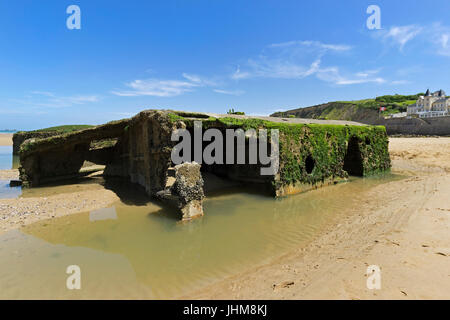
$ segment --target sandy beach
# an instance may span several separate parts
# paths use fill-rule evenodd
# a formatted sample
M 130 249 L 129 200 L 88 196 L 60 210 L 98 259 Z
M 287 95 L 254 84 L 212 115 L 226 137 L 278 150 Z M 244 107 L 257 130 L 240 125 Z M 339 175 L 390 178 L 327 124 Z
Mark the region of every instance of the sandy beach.
M 182 298 L 195 299 L 450 299 L 450 204 L 448 197 L 450 190 L 450 138 L 390 138 L 390 149 L 394 173 L 407 174 L 408 178 L 381 185 L 370 191 L 366 201 L 357 208 L 349 208 L 349 216 L 338 225 L 330 227 L 325 233 L 319 236 L 305 248 L 301 248 L 271 262 L 207 287 Z M 381 290 L 371 290 L 367 288 L 367 268 L 371 265 L 377 265 L 381 270 Z
M 323 231 L 306 246 L 295 250 L 264 265 L 259 266 L 210 285 L 181 298 L 198 299 L 444 299 L 450 298 L 450 204 L 448 197 L 450 190 L 450 138 L 390 138 L 390 149 L 393 173 L 405 175 L 405 179 L 388 182 L 368 191 L 367 199 L 357 207 L 348 209 L 345 219 Z M 37 221 L 74 213 L 106 207 L 119 199 L 115 193 L 100 186 L 86 190 L 43 197 L 15 199 L 0 199 L 0 233 Z M 367 275 L 366 270 L 369 265 L 378 265 L 381 270 L 381 290 L 369 290 L 366 286 Z M 17 170 L 2 170 L 0 176 L 17 175 Z
M 12 146 L 13 142 L 12 141 L 13 134 L 0 133 L 0 146 Z

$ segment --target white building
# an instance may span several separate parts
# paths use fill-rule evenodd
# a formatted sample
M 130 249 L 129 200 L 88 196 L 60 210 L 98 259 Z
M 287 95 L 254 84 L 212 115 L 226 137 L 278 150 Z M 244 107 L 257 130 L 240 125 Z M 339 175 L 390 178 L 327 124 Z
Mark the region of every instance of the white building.
M 441 90 L 431 93 L 428 89 L 424 96 L 420 96 L 416 103 L 407 107 L 407 116 L 417 116 L 421 118 L 445 116 L 450 114 L 450 96 L 446 96 L 445 91 Z

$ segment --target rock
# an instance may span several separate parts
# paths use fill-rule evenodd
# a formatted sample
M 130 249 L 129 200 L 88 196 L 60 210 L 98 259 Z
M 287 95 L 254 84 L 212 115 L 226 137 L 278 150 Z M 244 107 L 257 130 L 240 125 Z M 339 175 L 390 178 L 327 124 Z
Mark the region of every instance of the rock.
M 202 205 L 204 197 L 203 186 L 204 182 L 200 170 L 200 164 L 193 162 L 191 163 L 185 163 L 175 166 L 175 182 L 171 188 L 172 193 L 178 196 L 179 206 L 183 216 L 182 220 L 188 220 L 203 215 L 203 205 Z
M 9 187 L 17 187 L 22 185 L 22 181 L 20 180 L 11 180 L 9 185 L 11 186 Z
M 273 284 L 272 287 L 274 290 L 282 288 L 288 288 L 296 283 L 293 282 L 295 281 L 284 281 L 282 282 L 277 284 Z

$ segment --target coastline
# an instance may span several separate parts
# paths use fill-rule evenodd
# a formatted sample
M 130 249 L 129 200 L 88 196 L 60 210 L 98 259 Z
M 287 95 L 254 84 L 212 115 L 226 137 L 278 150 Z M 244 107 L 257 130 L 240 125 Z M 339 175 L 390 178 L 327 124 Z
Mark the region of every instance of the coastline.
M 216 282 L 181 297 L 185 299 L 397 299 L 447 299 L 450 291 L 450 210 L 448 195 L 450 191 L 450 138 L 390 138 L 390 152 L 393 165 L 392 172 L 408 176 L 404 179 L 393 181 L 380 185 L 369 191 L 367 199 L 356 208 L 349 208 L 345 219 L 334 224 L 319 234 L 305 247 L 298 248 L 281 257 L 275 258 L 268 264 L 256 266 L 246 271 Z M 87 190 L 33 198 L 0 199 L 0 234 L 37 221 L 106 207 L 120 199 L 115 193 L 98 185 L 93 185 Z M 382 290 L 367 290 L 366 285 L 366 270 L 369 265 L 379 265 L 382 273 Z M 0 170 L 0 176 L 8 171 L 12 173 L 18 170 Z

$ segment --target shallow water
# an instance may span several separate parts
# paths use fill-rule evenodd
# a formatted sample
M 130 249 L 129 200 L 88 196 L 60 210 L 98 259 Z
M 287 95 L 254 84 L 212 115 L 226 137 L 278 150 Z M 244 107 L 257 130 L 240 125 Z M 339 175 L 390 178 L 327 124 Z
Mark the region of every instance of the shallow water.
M 355 207 L 364 199 L 366 192 L 374 186 L 400 178 L 392 175 L 382 177 L 365 179 L 354 178 L 352 182 L 340 184 L 281 199 L 275 199 L 243 189 L 230 189 L 209 196 L 204 206 L 205 216 L 185 225 L 178 222 L 178 212 L 150 202 L 136 189 L 126 187 L 130 197 L 126 197 L 123 190 L 118 193 L 122 200 L 109 208 L 72 215 L 36 223 L 0 236 L 0 298 L 172 298 L 204 285 L 271 260 L 291 250 L 305 245 L 330 224 L 343 218 L 351 207 Z M 66 268 L 70 265 L 77 265 L 81 267 L 82 290 L 71 290 L 66 289 Z
M 7 199 L 18 198 L 22 193 L 22 187 L 18 186 L 19 187 L 10 187 L 10 181 L 8 180 L 0 180 L 0 199 Z
M 12 152 L 13 148 L 12 146 L 0 146 L 0 170 L 2 170 L 17 169 L 19 165 L 19 157 L 17 156 L 13 156 Z
M 0 170 L 4 170 L 17 169 L 19 165 L 19 161 L 18 156 L 12 156 L 12 146 L 0 146 Z M 0 180 L 0 199 L 11 198 L 16 198 L 21 195 L 21 187 L 9 187 L 9 181 L 4 180 Z
M 52 184 L 47 184 L 43 186 L 32 188 L 24 188 L 22 191 L 22 198 L 43 197 L 47 197 L 61 194 L 100 189 L 104 189 L 105 182 L 102 177 L 84 177 L 82 178 L 56 182 Z

